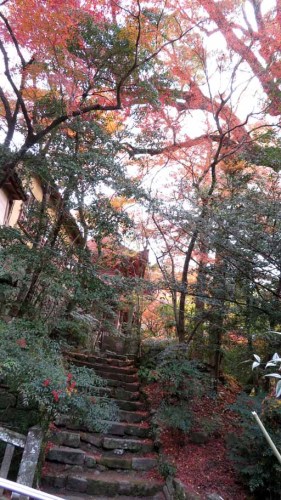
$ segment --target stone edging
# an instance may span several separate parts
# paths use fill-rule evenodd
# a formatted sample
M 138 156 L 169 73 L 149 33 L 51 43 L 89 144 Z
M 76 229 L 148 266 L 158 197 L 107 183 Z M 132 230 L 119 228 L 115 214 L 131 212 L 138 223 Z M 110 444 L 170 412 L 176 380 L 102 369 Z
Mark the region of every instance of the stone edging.
M 202 500 L 202 496 L 189 489 L 189 488 L 178 479 L 171 477 L 166 478 L 166 483 L 163 490 L 166 500 Z M 221 496 L 215 493 L 209 493 L 205 498 L 208 500 L 224 500 Z

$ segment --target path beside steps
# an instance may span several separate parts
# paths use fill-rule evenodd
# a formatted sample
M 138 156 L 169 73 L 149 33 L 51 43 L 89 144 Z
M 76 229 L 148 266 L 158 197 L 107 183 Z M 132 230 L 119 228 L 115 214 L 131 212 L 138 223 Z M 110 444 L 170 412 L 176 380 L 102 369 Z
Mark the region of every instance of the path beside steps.
M 42 476 L 41 485 L 43 490 L 70 500 L 106 500 L 114 497 L 120 500 L 134 500 L 143 499 L 166 500 L 163 491 L 164 481 L 149 478 L 148 471 L 157 468 L 157 456 L 151 436 L 149 422 L 149 414 L 139 392 L 139 383 L 136 369 L 132 359 L 123 356 L 112 354 L 102 357 L 75 353 L 68 358 L 74 364 L 94 369 L 97 374 L 106 379 L 108 385 L 104 392 L 115 400 L 120 410 L 120 421 L 110 423 L 107 433 L 103 434 L 89 432 L 84 428 L 77 429 L 67 423 L 67 419 L 60 419 L 61 430 L 54 434 L 54 446 L 50 448 L 47 454 Z

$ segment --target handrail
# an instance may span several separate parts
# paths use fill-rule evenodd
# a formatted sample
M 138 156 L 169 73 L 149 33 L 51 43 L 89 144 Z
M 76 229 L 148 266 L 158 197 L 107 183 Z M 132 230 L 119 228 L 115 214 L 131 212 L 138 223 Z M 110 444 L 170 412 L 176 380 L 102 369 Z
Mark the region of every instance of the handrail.
M 6 479 L 0 478 L 0 487 L 2 487 L 7 490 L 24 495 L 33 499 L 38 500 L 64 500 L 60 497 L 58 497 L 32 488 Z

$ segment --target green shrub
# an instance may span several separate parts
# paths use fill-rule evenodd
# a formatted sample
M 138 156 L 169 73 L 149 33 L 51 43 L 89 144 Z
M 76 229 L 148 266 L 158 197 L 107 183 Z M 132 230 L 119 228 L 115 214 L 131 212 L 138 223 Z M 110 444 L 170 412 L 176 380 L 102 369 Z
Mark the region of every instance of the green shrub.
M 212 417 L 204 418 L 200 418 L 200 420 L 196 423 L 196 427 L 206 434 L 211 437 L 212 436 L 219 435 L 221 427 L 222 427 L 223 423 L 221 418 L 217 415 L 213 415 Z
M 158 380 L 158 374 L 156 370 L 154 369 L 153 371 L 152 369 L 141 366 L 138 371 L 138 375 L 141 381 L 148 384 L 152 383 Z
M 165 425 L 165 427 L 182 431 L 184 433 L 188 433 L 191 428 L 192 424 L 192 414 L 188 407 L 187 401 L 182 401 L 175 405 L 168 404 L 164 402 L 161 404 L 157 412 L 156 417 L 158 421 Z
M 204 371 L 203 366 L 187 358 L 188 355 L 186 345 L 180 344 L 176 346 L 170 346 L 163 351 L 157 358 L 158 363 L 155 369 L 151 372 L 158 382 L 163 392 L 162 403 L 157 410 L 154 419 L 157 425 L 167 427 L 175 431 L 179 431 L 180 439 L 183 439 L 182 434 L 187 434 L 191 428 L 193 423 L 193 417 L 190 409 L 192 398 L 200 396 L 209 388 L 208 379 Z
M 177 470 L 175 465 L 174 465 L 163 457 L 162 456 L 159 462 L 158 468 L 160 475 L 166 479 L 167 477 L 171 476 L 175 476 Z
M 106 429 L 103 420 L 116 420 L 118 411 L 116 405 L 106 398 L 100 396 L 100 390 L 105 384 L 104 380 L 97 376 L 94 371 L 85 367 L 79 367 L 68 365 L 63 358 L 59 344 L 46 337 L 43 325 L 21 320 L 16 320 L 9 324 L 0 323 L 0 330 L 2 345 L 0 353 L 0 376 L 11 390 L 19 394 L 23 404 L 27 407 L 35 407 L 38 411 L 41 423 L 46 425 L 60 414 L 71 415 L 76 421 L 80 421 L 98 431 Z
M 281 449 L 281 401 L 274 398 L 264 398 L 264 394 L 254 397 L 249 397 L 243 392 L 238 398 L 236 403 L 230 407 L 239 415 L 240 419 L 236 433 L 231 434 L 228 439 L 229 455 L 244 482 L 255 495 L 256 499 L 267 499 L 274 500 L 280 499 L 281 483 L 281 468 L 251 414 L 252 411 L 259 413 L 266 428 L 278 449 Z

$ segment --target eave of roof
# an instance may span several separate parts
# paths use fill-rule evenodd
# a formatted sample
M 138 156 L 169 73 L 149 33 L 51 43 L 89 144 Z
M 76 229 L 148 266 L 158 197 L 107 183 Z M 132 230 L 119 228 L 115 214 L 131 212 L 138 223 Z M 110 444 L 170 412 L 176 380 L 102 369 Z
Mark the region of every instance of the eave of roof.
M 4 189 L 8 192 L 9 196 L 12 200 L 20 200 L 25 201 L 27 200 L 27 196 L 23 188 L 22 183 L 17 173 L 15 171 L 5 182 L 3 186 Z

